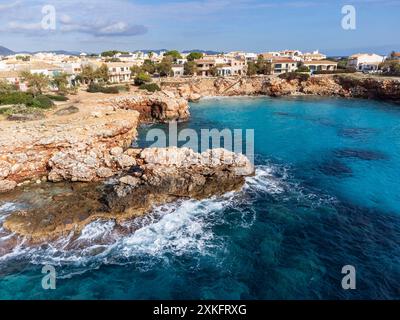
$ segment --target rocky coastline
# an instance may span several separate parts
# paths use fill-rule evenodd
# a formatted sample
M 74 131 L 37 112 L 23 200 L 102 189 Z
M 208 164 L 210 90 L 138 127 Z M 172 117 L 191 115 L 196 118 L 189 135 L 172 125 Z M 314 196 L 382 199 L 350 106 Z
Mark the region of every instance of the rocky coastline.
M 282 79 L 276 76 L 233 77 L 221 78 L 191 78 L 164 80 L 160 83 L 162 89 L 174 93 L 177 97 L 181 97 L 191 101 L 196 101 L 204 97 L 221 96 L 248 96 L 265 95 L 275 97 L 294 95 L 334 96 L 348 98 L 359 98 L 385 100 L 400 103 L 400 79 L 375 76 L 370 76 L 347 74 L 339 74 L 335 75 L 321 75 L 313 76 L 306 80 L 295 79 L 291 80 Z
M 67 183 L 66 187 L 39 201 L 40 205 L 33 204 L 30 208 L 12 213 L 2 225 L 10 231 L 39 242 L 81 230 L 87 224 L 96 219 L 114 219 L 119 220 L 142 215 L 150 210 L 153 206 L 183 198 L 201 199 L 238 189 L 243 185 L 245 177 L 253 174 L 254 169 L 246 157 L 220 149 L 198 154 L 188 149 L 167 148 L 163 149 L 132 149 L 130 145 L 137 135 L 137 127 L 142 123 L 185 121 L 190 117 L 188 101 L 196 101 L 207 96 L 247 96 L 266 95 L 276 97 L 288 95 L 310 95 L 367 98 L 400 102 L 400 81 L 395 79 L 383 79 L 342 75 L 329 76 L 316 76 L 304 81 L 286 80 L 271 76 L 234 78 L 198 78 L 163 80 L 160 84 L 162 92 L 126 94 L 111 98 L 104 96 L 93 101 L 82 99 L 72 114 L 58 110 L 45 119 L 25 122 L 2 122 L 0 129 L 0 193 L 21 192 L 36 185 L 46 186 Z
M 87 224 L 97 219 L 112 219 L 119 221 L 145 214 L 154 206 L 174 201 L 180 198 L 201 199 L 239 189 L 244 183 L 245 177 L 253 174 L 254 168 L 250 162 L 245 156 L 220 149 L 209 150 L 200 154 L 189 149 L 172 147 L 172 148 L 128 149 L 126 153 L 131 155 L 135 163 L 104 183 L 89 183 L 73 184 L 69 186 L 69 192 L 64 189 L 58 192 L 48 194 L 38 205 L 34 203 L 27 209 L 17 211 L 8 216 L 4 222 L 3 227 L 10 231 L 22 236 L 34 243 L 45 241 L 68 235 L 72 232 L 78 233 Z

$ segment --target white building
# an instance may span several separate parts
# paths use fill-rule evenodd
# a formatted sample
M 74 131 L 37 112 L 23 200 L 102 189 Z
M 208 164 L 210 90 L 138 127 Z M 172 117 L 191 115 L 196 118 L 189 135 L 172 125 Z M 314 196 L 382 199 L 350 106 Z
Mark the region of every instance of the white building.
M 319 52 L 319 50 L 316 50 L 310 53 L 305 53 L 301 55 L 301 59 L 304 61 L 311 61 L 315 60 L 320 61 L 324 60 L 328 57 L 326 55 Z
M 125 63 L 117 62 L 111 62 L 113 63 L 108 63 L 106 64 L 108 68 L 109 76 L 109 81 L 112 83 L 117 83 L 126 82 L 130 81 L 131 75 L 131 71 L 129 65 Z
M 271 60 L 272 74 L 279 74 L 293 72 L 297 70 L 297 61 L 287 58 L 274 58 Z
M 357 54 L 350 56 L 347 65 L 348 68 L 350 68 L 354 69 L 358 71 L 367 72 L 372 72 L 378 70 L 378 68 L 379 64 L 383 62 L 385 59 L 385 57 L 375 54 Z
M 180 77 L 184 75 L 184 64 L 174 64 L 173 66 L 172 64 L 171 70 L 172 68 L 173 76 L 176 77 Z

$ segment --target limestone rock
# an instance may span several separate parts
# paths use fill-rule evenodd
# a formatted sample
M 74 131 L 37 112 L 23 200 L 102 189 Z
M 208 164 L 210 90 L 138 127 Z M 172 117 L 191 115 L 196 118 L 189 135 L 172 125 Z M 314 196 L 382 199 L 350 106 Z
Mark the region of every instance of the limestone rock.
M 0 180 L 0 193 L 7 192 L 13 190 L 17 185 L 18 184 L 14 181 L 10 180 Z
M 6 162 L 7 161 L 0 160 L 0 179 L 3 179 L 7 177 L 10 173 L 12 168 L 11 167 L 10 163 Z
M 187 120 L 189 117 L 189 108 L 187 100 L 182 98 L 176 98 L 174 93 L 169 91 L 163 92 L 156 92 L 150 95 L 136 95 L 120 97 L 108 100 L 117 108 L 135 110 L 139 112 L 141 121 L 148 122 L 166 122 L 175 120 L 180 121 Z

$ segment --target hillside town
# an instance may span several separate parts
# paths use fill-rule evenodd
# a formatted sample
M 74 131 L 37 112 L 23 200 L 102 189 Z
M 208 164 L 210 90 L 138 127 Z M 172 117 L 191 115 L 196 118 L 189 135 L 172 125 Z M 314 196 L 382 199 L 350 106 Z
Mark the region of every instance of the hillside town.
M 198 52 L 191 52 L 181 53 L 176 50 L 155 52 L 123 52 L 114 50 L 104 52 L 100 54 L 86 54 L 72 55 L 43 52 L 33 54 L 23 53 L 18 53 L 6 56 L 0 56 L 0 81 L 14 86 L 21 91 L 29 91 L 29 75 L 40 75 L 49 80 L 50 89 L 57 89 L 61 86 L 69 88 L 73 88 L 82 84 L 103 83 L 108 85 L 134 82 L 138 85 L 150 82 L 152 78 L 173 77 L 177 78 L 198 76 L 199 77 L 223 77 L 265 75 L 278 75 L 296 72 L 300 73 L 317 74 L 349 73 L 356 72 L 393 75 L 400 75 L 400 52 L 394 51 L 386 56 L 373 53 L 359 53 L 346 57 L 328 57 L 317 50 L 304 53 L 298 50 L 288 50 L 260 53 L 255 53 L 238 51 L 226 53 L 209 54 Z

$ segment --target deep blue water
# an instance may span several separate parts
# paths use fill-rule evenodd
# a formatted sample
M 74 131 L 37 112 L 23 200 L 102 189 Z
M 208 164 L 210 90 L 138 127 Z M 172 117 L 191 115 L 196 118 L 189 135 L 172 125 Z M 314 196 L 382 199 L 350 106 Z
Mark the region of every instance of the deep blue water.
M 260 98 L 226 98 L 205 100 L 191 106 L 191 122 L 179 125 L 180 129 L 255 129 L 255 145 L 256 176 L 249 179 L 241 192 L 202 201 L 184 201 L 159 208 L 146 218 L 127 222 L 125 227 L 138 229 L 123 237 L 115 231 L 114 223 L 98 221 L 89 225 L 78 239 L 65 239 L 40 248 L 28 248 L 21 242 L 11 251 L 3 250 L 10 236 L 0 229 L 0 298 L 103 299 L 375 299 L 400 299 L 400 107 L 376 101 L 305 98 L 280 99 Z M 47 263 L 54 265 L 58 273 L 57 290 L 44 291 L 41 287 L 41 266 Z M 343 290 L 341 286 L 343 265 L 354 265 L 357 273 L 357 290 Z M 14 204 L 0 204 L 3 217 L 18 206 L 18 201 Z M 141 129 L 139 144 L 145 146 L 144 137 L 149 129 L 162 126 L 152 126 Z

